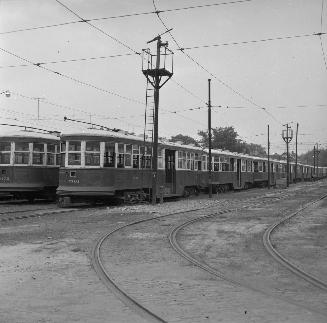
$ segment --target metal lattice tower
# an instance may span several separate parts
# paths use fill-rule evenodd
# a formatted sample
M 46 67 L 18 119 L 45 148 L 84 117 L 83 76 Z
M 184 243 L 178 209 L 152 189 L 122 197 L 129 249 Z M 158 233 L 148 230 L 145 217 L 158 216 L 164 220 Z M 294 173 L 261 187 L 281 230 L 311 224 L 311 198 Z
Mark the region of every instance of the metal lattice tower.
M 155 54 L 151 53 L 150 49 L 143 50 L 142 55 L 142 72 L 145 76 L 147 80 L 147 86 L 149 82 L 153 86 L 153 100 L 154 104 L 153 117 L 153 127 L 152 172 L 152 204 L 156 204 L 158 179 L 157 180 L 158 164 L 158 128 L 159 124 L 158 120 L 159 110 L 159 94 L 160 88 L 173 76 L 173 52 L 168 49 L 168 42 L 161 42 L 161 34 L 156 37 L 147 43 L 147 44 L 157 41 Z M 146 97 L 148 106 L 151 99 L 152 95 L 148 95 L 148 85 L 147 88 Z

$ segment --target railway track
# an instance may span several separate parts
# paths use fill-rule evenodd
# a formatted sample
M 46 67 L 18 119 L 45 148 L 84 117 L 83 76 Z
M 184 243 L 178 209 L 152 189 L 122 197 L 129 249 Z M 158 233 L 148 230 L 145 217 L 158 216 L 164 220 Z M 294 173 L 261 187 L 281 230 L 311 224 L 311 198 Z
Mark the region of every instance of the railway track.
M 106 270 L 103 259 L 101 255 L 101 249 L 105 241 L 107 240 L 116 233 L 121 230 L 139 224 L 171 216 L 205 210 L 206 209 L 211 209 L 216 206 L 208 206 L 208 207 L 192 209 L 153 217 L 136 221 L 120 226 L 112 231 L 101 236 L 96 242 L 92 251 L 92 265 L 98 276 L 107 288 L 126 305 L 132 308 L 144 318 L 152 322 L 167 322 L 167 321 L 145 307 L 140 302 L 130 295 L 121 287 L 116 283 L 114 278 L 111 273 Z M 201 221 L 215 216 L 253 206 L 256 206 L 267 203 L 267 199 L 262 199 L 262 197 L 248 198 L 241 201 L 247 203 L 241 207 L 232 208 L 229 206 L 217 212 L 211 213 L 188 221 L 174 228 L 169 235 L 169 240 L 172 246 L 181 256 L 200 268 L 211 274 L 224 280 L 236 286 L 242 286 L 257 292 L 265 294 L 264 292 L 249 285 L 243 284 L 226 276 L 217 270 L 205 264 L 201 263 L 180 247 L 176 238 L 179 231 L 185 227 L 197 221 Z M 312 308 L 304 306 L 285 298 L 279 297 L 282 301 L 290 304 L 303 307 L 312 312 Z M 289 195 L 281 196 L 277 194 L 277 196 L 270 193 L 270 194 L 265 197 L 270 197 L 271 202 L 277 201 L 283 198 L 289 197 Z M 314 311 L 325 316 L 325 312 Z
M 11 210 L 5 211 L 0 213 L 0 222 L 8 222 L 16 220 L 22 220 L 30 218 L 41 217 L 54 214 L 65 213 L 75 211 L 78 209 L 74 208 L 60 209 L 58 208 L 41 208 L 37 209 L 17 210 Z M 16 215 L 16 214 L 20 214 L 21 215 Z
M 310 283 L 315 286 L 323 290 L 327 291 L 327 283 L 321 280 L 301 269 L 285 257 L 274 248 L 271 241 L 271 236 L 274 230 L 275 230 L 281 225 L 295 216 L 304 210 L 317 203 L 323 199 L 327 197 L 327 195 L 323 195 L 322 197 L 307 204 L 296 211 L 277 222 L 268 227 L 263 236 L 263 243 L 265 248 L 272 257 L 281 264 L 288 269 L 294 274 L 302 278 Z

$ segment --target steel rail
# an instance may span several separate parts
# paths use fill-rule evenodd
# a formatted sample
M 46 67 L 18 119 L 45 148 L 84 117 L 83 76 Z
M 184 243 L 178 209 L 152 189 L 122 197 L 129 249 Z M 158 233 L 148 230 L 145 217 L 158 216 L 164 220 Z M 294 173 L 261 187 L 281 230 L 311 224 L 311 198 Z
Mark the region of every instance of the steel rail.
M 126 305 L 132 308 L 139 314 L 145 318 L 153 322 L 167 322 L 151 311 L 146 308 L 139 302 L 134 298 L 129 295 L 121 288 L 118 285 L 106 270 L 101 256 L 101 248 L 104 242 L 111 236 L 118 231 L 123 229 L 134 225 L 175 215 L 189 213 L 212 208 L 217 206 L 215 205 L 208 206 L 175 212 L 136 221 L 131 222 L 121 226 L 101 236 L 96 242 L 93 248 L 92 253 L 92 265 L 96 273 L 100 279 L 109 290 Z M 254 198 L 246 199 L 249 200 L 256 199 L 256 197 Z M 225 213 L 225 211 L 220 211 L 220 213 Z
M 327 194 L 313 201 L 308 203 L 296 211 L 277 222 L 268 227 L 263 236 L 263 243 L 265 248 L 272 257 L 278 262 L 291 271 L 291 272 L 307 281 L 308 282 L 323 290 L 327 291 L 327 283 L 322 281 L 314 276 L 308 273 L 301 269 L 289 260 L 287 259 L 273 247 L 271 240 L 271 234 L 277 227 L 298 214 L 309 207 L 327 197 Z
M 200 268 L 206 272 L 211 274 L 216 277 L 228 282 L 235 286 L 244 287 L 253 291 L 263 294 L 263 295 L 279 299 L 285 302 L 308 310 L 325 316 L 327 315 L 327 313 L 316 309 L 313 309 L 308 306 L 293 301 L 288 298 L 281 297 L 277 297 L 262 290 L 256 288 L 246 283 L 233 279 L 216 269 L 198 260 L 192 255 L 188 252 L 183 249 L 177 241 L 177 236 L 181 230 L 190 225 L 194 223 L 202 221 L 216 216 L 225 212 L 221 211 L 207 215 L 196 218 L 185 222 L 175 227 L 170 233 L 168 238 L 171 245 L 174 250 L 183 258 L 187 260 L 194 265 Z M 243 208 L 247 208 L 249 206 L 243 206 L 245 207 L 228 210 L 227 212 L 237 211 Z M 262 203 L 266 203 L 263 200 Z
M 50 208 L 52 209 L 46 208 L 38 208 L 40 209 L 35 209 L 19 210 L 10 210 L 2 212 L 0 212 L 0 216 L 3 215 L 5 215 L 15 213 L 21 213 L 32 212 L 46 210 L 55 210 L 58 208 Z
M 147 319 L 154 322 L 167 322 L 161 318 L 157 315 L 146 308 L 139 302 L 134 298 L 129 295 L 120 287 L 118 285 L 111 276 L 106 270 L 101 256 L 101 248 L 104 242 L 111 236 L 115 233 L 127 227 L 146 222 L 180 214 L 189 213 L 212 208 L 217 207 L 217 205 L 210 205 L 208 206 L 175 212 L 136 221 L 131 222 L 121 226 L 101 236 L 96 242 L 92 250 L 92 258 L 91 262 L 94 269 L 96 273 L 100 279 L 109 290 L 119 299 L 126 305 L 133 309 L 142 316 Z M 243 202 L 255 202 L 263 196 L 258 197 L 249 197 L 244 199 Z M 225 209 L 213 214 L 216 215 L 234 211 L 227 206 L 226 205 Z M 276 194 L 271 198 L 276 200 Z M 239 285 L 237 282 L 234 283 Z M 208 217 L 213 215 L 209 215 Z

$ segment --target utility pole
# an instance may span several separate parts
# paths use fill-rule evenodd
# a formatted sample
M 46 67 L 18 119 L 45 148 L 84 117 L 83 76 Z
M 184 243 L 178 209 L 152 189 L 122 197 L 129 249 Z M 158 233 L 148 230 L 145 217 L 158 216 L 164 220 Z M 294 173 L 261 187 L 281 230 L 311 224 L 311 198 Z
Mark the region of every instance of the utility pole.
M 317 145 L 316 152 L 316 159 L 317 173 L 316 171 L 317 177 L 319 177 L 319 168 L 318 170 L 319 164 L 319 156 L 320 152 L 318 148 L 318 143 L 315 145 Z
M 45 99 L 42 97 L 35 97 L 34 99 L 38 100 L 37 101 L 37 120 L 39 120 L 40 114 L 40 100 Z
M 209 152 L 208 171 L 208 182 L 209 194 L 209 198 L 212 198 L 212 156 L 211 152 L 212 146 L 212 141 L 211 122 L 211 79 L 208 79 L 208 130 Z
M 269 124 L 267 128 L 268 134 L 268 189 L 270 189 L 270 182 L 271 178 L 270 180 L 271 175 L 270 170 L 270 141 L 269 128 Z
M 156 48 L 156 54 L 152 55 L 149 49 L 143 50 L 142 69 L 143 73 L 154 89 L 154 124 L 153 128 L 152 161 L 152 205 L 156 204 L 157 193 L 158 175 L 157 177 L 158 169 L 158 125 L 159 121 L 158 117 L 159 111 L 159 92 L 161 87 L 173 76 L 172 64 L 171 60 L 171 72 L 166 67 L 166 61 L 167 55 L 171 55 L 173 54 L 168 48 L 168 42 L 161 42 L 161 35 L 159 35 L 146 43 L 149 43 L 147 44 L 157 41 Z M 164 62 L 162 67 L 161 63 L 161 55 L 165 56 L 164 57 Z M 156 61 L 154 69 L 152 65 L 154 58 Z M 160 85 L 161 80 L 165 77 L 167 78 Z M 144 67 L 144 55 L 146 55 L 145 63 Z M 163 48 L 164 53 L 160 53 Z
M 295 164 L 295 181 L 297 181 L 297 176 L 298 160 L 298 153 L 297 149 L 298 141 L 298 129 L 299 125 L 297 122 L 296 133 L 296 149 Z
M 315 175 L 316 171 L 316 148 L 314 144 L 313 157 L 313 164 L 314 168 L 313 171 L 313 175 Z
M 287 168 L 286 172 L 287 176 L 287 187 L 289 187 L 290 178 L 289 173 L 290 173 L 289 164 L 289 144 L 291 141 L 293 137 L 293 131 L 289 125 L 288 126 L 288 122 L 287 124 L 283 126 L 286 126 L 286 130 L 283 130 L 282 133 L 282 137 L 286 144 L 287 150 Z

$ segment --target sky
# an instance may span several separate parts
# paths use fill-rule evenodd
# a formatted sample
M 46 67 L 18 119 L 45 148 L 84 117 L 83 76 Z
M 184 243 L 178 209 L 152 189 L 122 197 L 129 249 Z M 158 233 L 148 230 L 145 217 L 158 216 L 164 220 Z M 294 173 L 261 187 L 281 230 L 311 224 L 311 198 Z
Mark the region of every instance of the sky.
M 271 152 L 281 153 L 286 150 L 281 134 L 287 122 L 295 130 L 298 122 L 298 153 L 305 153 L 318 143 L 320 148 L 327 148 L 327 34 L 327 0 L 153 0 L 102 0 L 0 0 L 0 104 L 0 123 L 26 125 L 64 132 L 88 127 L 74 122 L 64 121 L 64 117 L 121 129 L 138 134 L 143 134 L 146 90 L 146 79 L 142 72 L 142 50 L 148 48 L 154 54 L 156 42 L 146 43 L 161 33 L 163 42 L 168 42 L 168 48 L 173 51 L 173 77 L 160 89 L 159 122 L 159 136 L 169 138 L 180 133 L 198 139 L 198 130 L 207 130 L 208 79 L 211 79 L 212 128 L 233 126 L 243 141 L 267 146 L 267 125 L 270 129 Z M 8 127 L 0 125 L 0 133 L 8 131 Z M 295 139 L 292 139 L 290 150 L 295 150 Z M 5 96 L 5 90 L 10 90 L 11 97 Z M 165 33 L 167 28 L 172 28 L 171 33 Z M 166 67 L 170 69 L 169 59 Z

